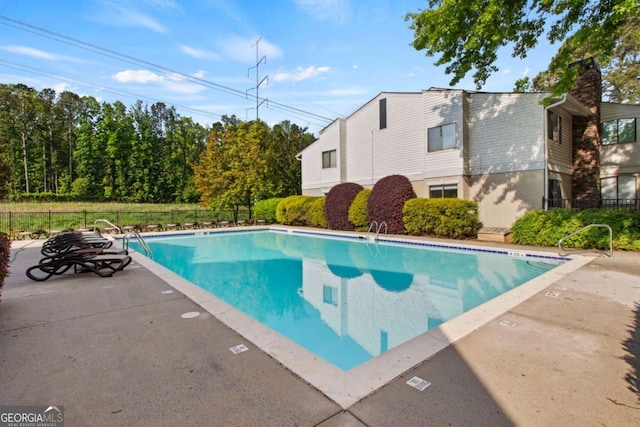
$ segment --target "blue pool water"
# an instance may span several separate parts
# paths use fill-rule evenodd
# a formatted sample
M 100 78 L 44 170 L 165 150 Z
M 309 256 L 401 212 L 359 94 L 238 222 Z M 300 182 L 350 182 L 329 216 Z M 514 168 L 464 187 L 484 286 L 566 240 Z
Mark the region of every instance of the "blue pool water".
M 212 233 L 207 235 L 168 237 L 147 239 L 155 261 L 290 339 L 343 370 L 348 370 L 551 269 L 563 261 L 558 259 L 534 258 L 466 250 L 443 249 L 413 245 L 374 243 L 349 238 L 306 235 L 262 230 L 247 232 Z M 136 250 L 136 241 L 131 241 L 131 247 Z

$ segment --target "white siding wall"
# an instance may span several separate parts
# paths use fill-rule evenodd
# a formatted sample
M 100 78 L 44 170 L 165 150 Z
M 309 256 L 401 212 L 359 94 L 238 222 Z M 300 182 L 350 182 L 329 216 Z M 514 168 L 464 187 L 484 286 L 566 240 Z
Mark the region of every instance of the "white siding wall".
M 341 145 L 340 137 L 341 135 L 341 127 L 344 127 L 344 120 L 336 120 L 326 128 L 322 132 L 317 140 L 303 151 L 302 156 L 302 186 L 303 194 L 312 195 L 320 195 L 327 191 L 332 187 L 340 182 L 341 175 L 340 170 L 342 166 Z M 336 149 L 337 167 L 325 169 L 322 168 L 322 152 Z
M 383 177 L 393 174 L 402 174 L 413 180 L 422 174 L 424 150 L 424 129 L 421 122 L 421 93 L 382 93 L 347 119 L 346 130 L 348 141 L 346 148 L 346 181 L 370 186 Z M 379 101 L 386 97 L 387 125 L 386 129 L 380 129 L 379 116 Z
M 427 179 L 448 176 L 463 175 L 464 171 L 463 139 L 464 135 L 463 106 L 463 98 L 464 92 L 460 90 L 431 90 L 423 92 L 424 136 L 422 146 L 424 159 L 423 172 L 423 178 Z M 456 130 L 457 148 L 433 152 L 428 152 L 427 145 L 427 129 L 451 123 L 456 123 Z
M 468 129 L 469 133 L 469 151 L 468 155 L 470 174 L 475 175 L 531 170 L 539 170 L 544 168 L 544 119 L 544 109 L 540 102 L 544 98 L 544 94 L 495 94 L 476 93 L 471 94 Z

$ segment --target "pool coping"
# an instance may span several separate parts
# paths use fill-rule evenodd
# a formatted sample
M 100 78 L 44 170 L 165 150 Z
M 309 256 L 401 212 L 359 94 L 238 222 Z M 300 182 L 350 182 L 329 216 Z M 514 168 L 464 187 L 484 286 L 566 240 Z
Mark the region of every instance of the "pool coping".
M 514 256 L 561 259 L 566 262 L 517 287 L 422 334 L 348 371 L 343 371 L 247 315 L 138 252 L 132 251 L 131 256 L 141 265 L 193 301 L 216 318 L 248 340 L 247 346 L 255 345 L 341 406 L 346 409 L 412 368 L 424 362 L 465 336 L 503 314 L 572 272 L 587 264 L 593 258 L 576 255 L 569 257 L 534 251 L 505 250 L 473 245 L 442 243 L 400 236 L 394 237 L 379 237 L 384 242 L 417 244 L 423 246 L 496 253 Z M 167 237 L 178 235 L 191 235 L 266 230 L 290 233 L 317 234 L 362 239 L 367 237 L 361 233 L 337 232 L 329 230 L 305 230 L 280 226 L 267 226 L 238 229 L 215 229 L 187 232 L 145 234 L 143 238 Z

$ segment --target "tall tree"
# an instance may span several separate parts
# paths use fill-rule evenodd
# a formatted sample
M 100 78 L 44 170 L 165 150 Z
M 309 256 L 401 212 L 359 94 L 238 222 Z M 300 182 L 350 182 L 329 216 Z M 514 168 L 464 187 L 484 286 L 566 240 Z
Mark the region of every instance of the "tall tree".
M 267 158 L 269 170 L 269 176 L 273 183 L 273 193 L 271 196 L 278 197 L 301 194 L 301 162 L 296 158 L 297 154 L 312 143 L 316 139 L 313 135 L 307 132 L 307 128 L 302 128 L 287 121 L 283 121 L 272 128 L 270 143 L 267 149 L 266 158 Z
M 445 72 L 453 75 L 450 85 L 455 85 L 471 71 L 477 88 L 481 88 L 491 74 L 498 70 L 496 65 L 498 50 L 512 44 L 514 57 L 525 58 L 529 50 L 536 46 L 543 33 L 551 43 L 561 42 L 570 37 L 572 41 L 570 49 L 560 49 L 548 68 L 553 72 L 560 71 L 562 77 L 550 87 L 555 95 L 565 93 L 574 85 L 577 70 L 567 66 L 573 61 L 572 49 L 581 49 L 585 46 L 596 45 L 600 47 L 602 57 L 596 58 L 599 63 L 607 63 L 615 48 L 617 40 L 622 36 L 621 28 L 640 13 L 640 0 L 515 0 L 506 2 L 502 0 L 428 0 L 428 9 L 406 15 L 405 20 L 410 21 L 410 27 L 414 32 L 413 46 L 419 50 L 425 50 L 427 56 L 439 55 L 435 65 L 446 65 Z
M 201 156 L 199 164 L 194 166 L 196 187 L 201 194 L 201 203 L 213 209 L 234 208 L 234 220 L 237 220 L 238 210 L 240 206 L 252 207 L 254 203 L 269 194 L 272 189 L 272 184 L 267 178 L 267 166 L 264 154 L 266 141 L 270 138 L 269 128 L 263 121 L 255 120 L 251 122 L 230 122 L 221 126 L 215 126 L 211 132 L 207 149 Z
M 63 190 L 69 192 L 74 178 L 73 163 L 73 154 L 75 143 L 75 131 L 76 123 L 83 106 L 80 96 L 70 91 L 65 91 L 60 94 L 58 102 L 56 106 L 60 108 L 60 115 L 65 119 L 65 129 L 67 148 L 67 162 L 65 162 L 67 167 L 66 179 L 63 184 Z

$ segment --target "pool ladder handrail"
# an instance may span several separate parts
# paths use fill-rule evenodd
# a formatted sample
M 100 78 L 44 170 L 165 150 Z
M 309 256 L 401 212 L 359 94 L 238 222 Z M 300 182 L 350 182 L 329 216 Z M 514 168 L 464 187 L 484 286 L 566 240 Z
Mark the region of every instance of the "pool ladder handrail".
M 374 220 L 375 221 L 372 221 L 367 232 L 367 240 L 369 240 L 369 236 L 372 231 L 373 228 L 375 228 L 375 232 L 374 241 L 377 241 L 380 233 L 383 227 L 384 227 L 384 234 L 386 235 L 388 230 L 386 221 L 382 221 L 379 225 L 378 222 Z
M 132 231 L 127 233 L 123 237 L 123 248 L 127 253 L 129 249 L 129 242 L 131 237 L 135 237 L 139 242 L 142 247 L 145 251 L 145 253 L 151 260 L 153 255 L 151 250 L 144 239 L 137 231 Z
M 609 225 L 605 224 L 590 224 L 562 238 L 558 241 L 559 255 L 566 255 L 567 253 L 563 247 L 562 248 L 562 243 L 566 240 L 586 230 L 594 227 L 598 227 L 607 228 L 609 232 L 609 252 L 605 251 L 599 250 L 602 254 L 607 255 L 611 258 L 613 255 L 613 233 L 612 229 Z
M 97 223 L 99 222 L 103 222 L 114 228 L 118 231 L 118 234 L 121 234 L 122 232 L 121 228 L 106 219 L 97 219 L 94 221 L 94 225 L 93 227 L 95 231 L 97 228 Z

